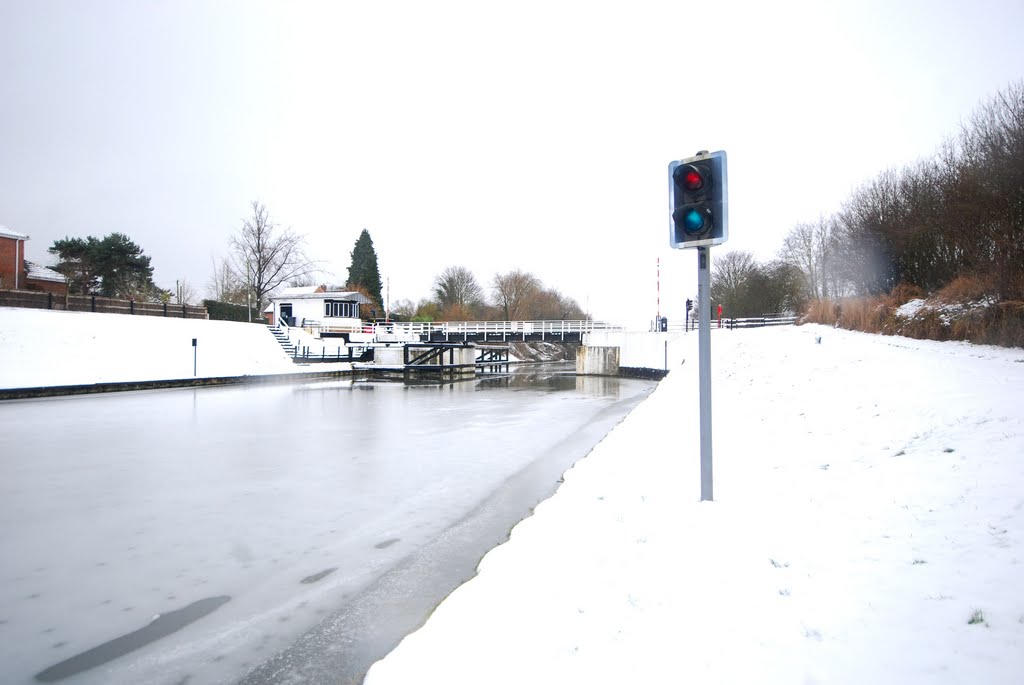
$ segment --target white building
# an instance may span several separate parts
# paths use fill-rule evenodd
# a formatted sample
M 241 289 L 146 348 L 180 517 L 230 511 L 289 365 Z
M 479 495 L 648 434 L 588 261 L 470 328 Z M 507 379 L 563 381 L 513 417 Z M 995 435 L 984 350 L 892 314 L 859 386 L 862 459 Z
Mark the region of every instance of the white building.
M 324 285 L 316 286 L 287 288 L 277 295 L 271 297 L 271 302 L 264 313 L 270 325 L 281 323 L 289 326 L 302 328 L 319 337 L 340 337 L 349 340 L 361 341 L 367 331 L 372 336 L 372 324 L 363 324 L 362 318 L 372 319 L 375 314 L 370 308 L 373 304 L 371 300 L 359 292 L 336 290 Z

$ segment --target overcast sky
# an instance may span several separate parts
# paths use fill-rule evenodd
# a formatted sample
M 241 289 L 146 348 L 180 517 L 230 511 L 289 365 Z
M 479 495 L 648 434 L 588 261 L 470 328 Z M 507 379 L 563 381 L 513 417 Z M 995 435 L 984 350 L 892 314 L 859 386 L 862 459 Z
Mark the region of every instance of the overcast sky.
M 434 276 L 448 265 L 466 265 L 486 286 L 495 273 L 521 267 L 574 298 L 600 319 L 644 322 L 657 312 L 656 262 L 661 259 L 661 314 L 681 317 L 684 298 L 696 292 L 695 251 L 668 248 L 667 163 L 702 150 L 728 150 L 731 240 L 712 255 L 743 248 L 770 259 L 793 224 L 836 211 L 852 189 L 882 170 L 928 155 L 984 101 L 1024 75 L 1024 3 L 1019 0 L 952 0 L 576 2 L 245 2 L 0 0 L 0 224 L 29 235 L 28 258 L 52 264 L 46 250 L 56 238 L 124 232 L 152 257 L 157 285 L 170 289 L 182 278 L 204 293 L 213 267 L 256 199 L 266 204 L 273 220 L 306 235 L 310 253 L 343 283 L 354 242 L 364 227 L 373 239 L 391 301 L 427 297 Z

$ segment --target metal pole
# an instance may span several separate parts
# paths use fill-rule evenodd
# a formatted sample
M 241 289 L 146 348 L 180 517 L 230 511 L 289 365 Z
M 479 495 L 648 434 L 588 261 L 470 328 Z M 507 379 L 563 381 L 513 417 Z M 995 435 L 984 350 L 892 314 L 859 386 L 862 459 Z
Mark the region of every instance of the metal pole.
M 660 258 L 658 256 L 656 270 L 657 270 L 656 279 L 657 283 L 656 312 L 656 326 L 655 330 L 660 330 Z
M 711 316 L 710 295 L 710 271 L 711 267 L 710 246 L 697 247 L 698 263 L 698 304 L 699 327 L 698 334 L 699 356 L 700 448 L 701 480 L 701 501 L 713 501 L 712 454 L 712 421 L 711 376 L 710 321 Z

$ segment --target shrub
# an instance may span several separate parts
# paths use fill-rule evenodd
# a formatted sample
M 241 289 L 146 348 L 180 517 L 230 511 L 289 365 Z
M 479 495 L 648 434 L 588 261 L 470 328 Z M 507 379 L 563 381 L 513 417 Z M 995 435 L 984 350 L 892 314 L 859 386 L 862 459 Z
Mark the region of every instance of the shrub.
M 207 309 L 210 320 L 223 320 L 230 321 L 249 322 L 250 308 L 244 305 L 239 305 L 211 300 L 204 300 L 203 304 Z M 254 323 L 266 324 L 266 320 L 257 312 L 253 309 L 252 314 Z
M 917 287 L 905 285 L 898 286 L 889 294 L 870 297 L 846 298 L 839 300 L 815 300 L 810 302 L 801 323 L 815 323 L 838 326 L 850 330 L 935 340 L 958 340 L 1009 347 L 1024 347 L 1024 301 L 994 302 L 982 279 L 962 277 L 956 279 L 938 293 L 927 299 L 924 306 L 913 316 L 908 318 L 896 315 L 899 307 L 914 299 L 924 299 L 924 293 Z

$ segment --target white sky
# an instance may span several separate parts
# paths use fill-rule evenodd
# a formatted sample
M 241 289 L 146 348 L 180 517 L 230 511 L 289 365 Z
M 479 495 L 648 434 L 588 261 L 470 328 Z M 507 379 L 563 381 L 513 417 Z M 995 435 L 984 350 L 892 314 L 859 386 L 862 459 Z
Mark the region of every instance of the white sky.
M 661 258 L 661 314 L 678 319 L 684 298 L 697 290 L 693 253 L 668 248 L 667 163 L 702 149 L 729 151 L 730 247 L 772 258 L 792 224 L 835 211 L 853 188 L 879 171 L 931 153 L 981 102 L 1024 75 L 1024 4 L 1018 0 L 803 2 L 484 2 L 296 3 L 0 0 L 0 224 L 30 235 L 28 258 L 49 263 L 46 247 L 61 237 L 126 233 L 153 258 L 156 283 L 171 289 L 179 277 L 205 292 L 213 257 L 223 256 L 252 199 L 265 202 L 274 220 L 307 235 L 310 251 L 342 282 L 358 232 L 369 228 L 392 299 L 426 297 L 433 277 L 447 265 L 467 265 L 485 285 L 496 272 L 522 267 L 576 299 L 600 319 L 648 321 L 656 312 L 656 259 Z M 683 44 L 702 32 L 710 37 L 688 54 Z

